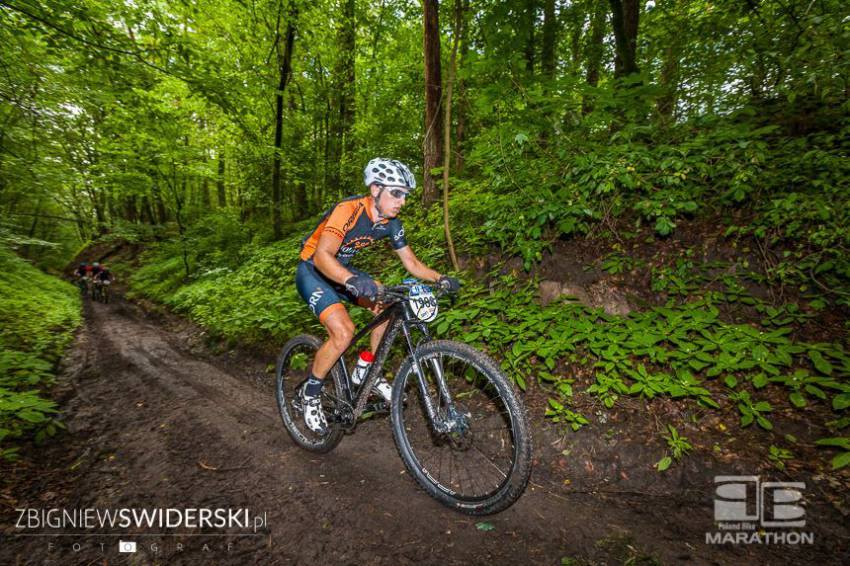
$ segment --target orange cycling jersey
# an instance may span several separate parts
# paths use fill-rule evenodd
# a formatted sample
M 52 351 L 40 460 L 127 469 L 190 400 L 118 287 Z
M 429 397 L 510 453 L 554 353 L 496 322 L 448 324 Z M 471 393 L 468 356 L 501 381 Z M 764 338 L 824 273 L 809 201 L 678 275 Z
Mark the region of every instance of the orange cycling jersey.
M 400 249 L 407 246 L 402 225 L 398 218 L 375 220 L 371 217 L 369 209 L 370 196 L 355 196 L 341 201 L 323 215 L 318 225 L 310 235 L 302 241 L 301 260 L 308 261 L 312 259 L 322 233 L 328 232 L 342 239 L 336 258 L 342 265 L 348 265 L 358 250 L 368 246 L 378 239 L 389 238 L 394 249 Z

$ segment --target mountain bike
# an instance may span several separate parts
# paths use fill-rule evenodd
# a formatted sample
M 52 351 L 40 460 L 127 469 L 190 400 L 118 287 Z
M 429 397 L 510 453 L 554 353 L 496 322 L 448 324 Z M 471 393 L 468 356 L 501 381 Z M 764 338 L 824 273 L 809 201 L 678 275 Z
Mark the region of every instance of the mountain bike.
M 328 433 L 319 436 L 305 426 L 301 404 L 301 388 L 309 374 L 315 354 L 323 342 L 313 335 L 300 335 L 287 342 L 279 356 L 276 368 L 276 398 L 284 426 L 297 444 L 311 452 L 326 453 L 336 447 L 346 433 L 353 431 L 364 412 L 373 409 L 369 397 L 397 338 L 402 335 L 407 352 L 395 375 L 389 409 L 393 437 L 399 454 L 411 476 L 432 497 L 457 511 L 472 515 L 487 515 L 506 509 L 521 496 L 530 478 L 532 443 L 525 410 L 515 389 L 492 358 L 468 345 L 453 341 L 432 339 L 428 326 L 437 316 L 439 291 L 436 295 L 428 286 L 407 280 L 404 285 L 383 287 L 378 301 L 386 308 L 357 334 L 329 372 L 322 396 L 322 404 L 328 423 Z M 388 325 L 366 375 L 359 386 L 354 385 L 345 360 L 346 354 L 371 330 L 388 320 Z
M 103 291 L 101 283 L 99 280 L 96 279 L 91 282 L 91 299 L 96 302 L 100 302 L 102 299 L 102 291 Z
M 89 291 L 90 279 L 86 277 L 79 277 L 77 280 L 77 285 L 83 298 L 87 298 L 89 295 Z
M 108 304 L 110 299 L 110 289 L 111 281 L 107 279 L 101 282 L 101 300 L 104 304 Z

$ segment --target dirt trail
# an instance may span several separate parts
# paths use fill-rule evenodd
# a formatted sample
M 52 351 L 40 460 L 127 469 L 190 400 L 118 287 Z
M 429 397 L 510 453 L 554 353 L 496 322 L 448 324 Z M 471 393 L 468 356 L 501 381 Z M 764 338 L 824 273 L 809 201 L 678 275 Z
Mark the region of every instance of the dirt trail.
M 14 502 L 0 507 L 0 563 L 156 563 L 279 564 L 302 563 L 559 563 L 564 556 L 594 563 L 650 562 L 735 563 L 768 563 L 778 561 L 840 563 L 843 558 L 827 550 L 705 545 L 704 532 L 713 528 L 711 493 L 686 501 L 636 493 L 604 499 L 551 484 L 551 479 L 536 470 L 530 488 L 515 506 L 496 516 L 482 519 L 462 516 L 429 499 L 405 473 L 394 447 L 388 419 L 367 420 L 331 454 L 317 457 L 296 447 L 288 438 L 277 414 L 270 377 L 258 378 L 270 359 L 245 362 L 237 370 L 189 352 L 181 337 L 140 315 L 136 308 L 121 301 L 112 305 L 88 304 L 87 323 L 61 376 L 58 391 L 70 433 L 42 448 L 33 464 L 11 468 Z M 128 508 L 248 508 L 253 516 L 266 514 L 268 525 L 253 537 L 250 529 L 214 530 L 145 528 L 141 530 L 106 529 L 113 537 L 68 530 L 69 537 L 20 537 L 15 508 L 115 509 Z M 137 541 L 136 554 L 119 554 L 118 540 Z

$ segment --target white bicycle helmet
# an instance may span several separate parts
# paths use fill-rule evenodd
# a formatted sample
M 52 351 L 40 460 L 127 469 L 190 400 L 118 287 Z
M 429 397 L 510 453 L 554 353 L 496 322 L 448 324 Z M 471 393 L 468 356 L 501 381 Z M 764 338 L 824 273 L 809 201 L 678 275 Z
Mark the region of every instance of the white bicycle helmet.
M 367 187 L 373 184 L 378 184 L 383 186 L 402 187 L 412 190 L 416 188 L 416 182 L 414 177 L 409 168 L 399 161 L 379 157 L 369 161 L 364 170 L 364 182 Z

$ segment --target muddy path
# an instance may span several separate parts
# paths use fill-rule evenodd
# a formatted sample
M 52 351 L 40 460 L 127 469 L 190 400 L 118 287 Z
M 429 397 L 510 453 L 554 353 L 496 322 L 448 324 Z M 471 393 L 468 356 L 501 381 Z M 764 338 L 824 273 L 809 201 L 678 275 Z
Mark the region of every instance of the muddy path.
M 396 453 L 387 418 L 367 420 L 331 454 L 317 457 L 296 447 L 281 425 L 266 367 L 273 359 L 241 359 L 231 364 L 190 348 L 184 336 L 145 316 L 136 306 L 120 301 L 112 305 L 87 304 L 86 323 L 64 367 L 56 391 L 69 432 L 39 448 L 23 463 L 3 466 L 5 490 L 0 498 L 0 564 L 210 563 L 223 564 L 533 563 L 558 564 L 566 556 L 580 563 L 762 563 L 793 562 L 846 563 L 847 525 L 819 533 L 814 546 L 706 545 L 705 532 L 713 529 L 712 491 L 671 490 L 669 495 L 633 491 L 607 495 L 568 487 L 538 464 L 527 492 L 514 507 L 489 518 L 469 518 L 443 507 L 417 488 Z M 247 509 L 251 516 L 264 517 L 267 525 L 210 529 L 144 527 L 79 529 L 19 528 L 20 508 L 38 509 Z M 118 541 L 136 541 L 136 553 L 119 553 Z

